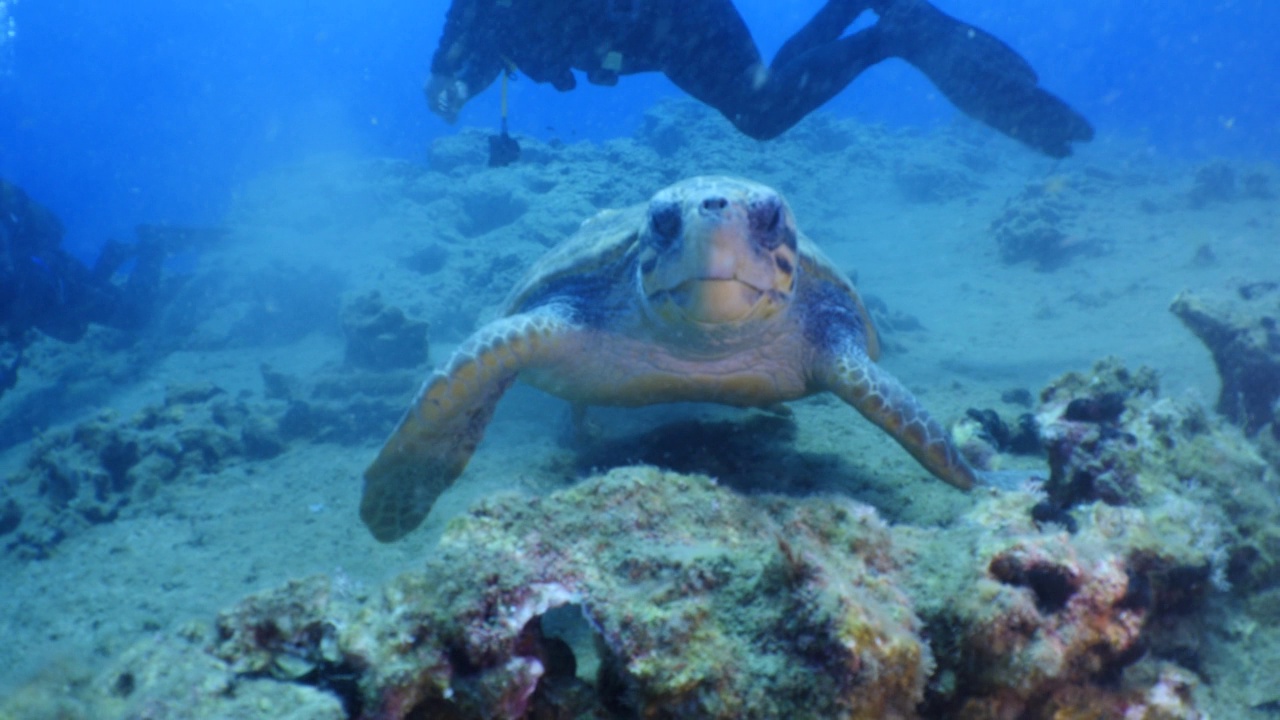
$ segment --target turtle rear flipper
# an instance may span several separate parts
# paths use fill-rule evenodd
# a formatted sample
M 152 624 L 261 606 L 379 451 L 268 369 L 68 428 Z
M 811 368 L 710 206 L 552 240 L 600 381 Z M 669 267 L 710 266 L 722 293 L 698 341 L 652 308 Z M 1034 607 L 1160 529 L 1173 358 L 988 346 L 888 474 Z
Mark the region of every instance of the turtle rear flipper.
M 554 356 L 558 337 L 575 328 L 555 307 L 544 307 L 532 312 L 496 320 L 472 337 L 453 355 L 443 370 L 430 377 L 390 438 L 364 474 L 364 488 L 360 510 L 361 518 L 377 540 L 387 542 L 398 540 L 421 524 L 438 498 L 464 470 L 493 415 L 497 403 L 522 369 Z
M 952 443 L 946 430 L 928 414 L 916 398 L 891 375 L 879 367 L 862 350 L 852 347 L 833 359 L 826 373 L 828 389 L 850 404 L 865 417 L 890 435 L 934 476 L 958 488 L 968 490 L 975 485 L 975 474 Z

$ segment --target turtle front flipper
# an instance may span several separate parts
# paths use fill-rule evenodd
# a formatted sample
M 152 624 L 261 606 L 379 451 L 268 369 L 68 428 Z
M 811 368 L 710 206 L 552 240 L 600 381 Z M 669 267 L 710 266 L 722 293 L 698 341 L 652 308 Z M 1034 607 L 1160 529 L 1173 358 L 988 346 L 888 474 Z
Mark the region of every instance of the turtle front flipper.
M 427 379 L 401 422 L 364 474 L 364 488 L 359 515 L 377 541 L 394 542 L 422 524 L 437 499 L 464 470 L 492 417 L 498 401 L 522 369 L 553 357 L 557 338 L 577 328 L 557 307 L 544 307 L 532 312 L 513 316 L 493 322 L 471 337 L 450 359 L 444 368 Z
M 855 408 L 865 417 L 888 433 L 933 475 L 954 486 L 968 490 L 975 484 L 975 474 L 952 443 L 946 430 L 928 414 L 916 398 L 891 375 L 874 363 L 860 348 L 850 348 L 841 356 L 833 359 L 826 380 L 829 389 Z

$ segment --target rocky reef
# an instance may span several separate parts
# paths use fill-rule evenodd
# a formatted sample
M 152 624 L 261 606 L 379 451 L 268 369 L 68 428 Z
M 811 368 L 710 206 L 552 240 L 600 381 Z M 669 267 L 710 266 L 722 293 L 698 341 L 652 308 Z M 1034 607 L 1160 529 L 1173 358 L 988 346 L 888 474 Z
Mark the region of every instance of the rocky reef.
M 276 419 L 259 404 L 233 397 L 211 382 L 169 386 L 161 403 L 149 405 L 128 418 L 108 408 L 66 430 L 50 433 L 36 442 L 23 470 L 4 484 L 5 499 L 0 516 L 0 542 L 6 550 L 28 557 L 43 557 L 67 536 L 89 525 L 114 521 L 130 504 L 150 501 L 164 485 L 213 473 L 238 460 L 273 457 L 282 451 L 286 441 Z
M 400 308 L 387 305 L 376 290 L 348 299 L 342 308 L 341 323 L 346 342 L 345 349 L 345 363 L 350 366 L 372 370 L 415 368 L 425 364 L 429 354 L 428 335 L 428 323 L 408 318 Z
M 272 584 L 200 623 L 123 629 L 133 647 L 99 644 L 92 670 L 38 676 L 0 698 L 0 720 L 27 718 L 859 718 L 993 719 L 1266 717 L 1280 705 L 1273 669 L 1280 661 L 1280 526 L 1272 404 L 1252 431 L 1244 414 L 1228 422 L 1191 402 L 1162 397 L 1156 373 L 1111 360 L 1056 380 L 1040 394 L 1009 391 L 1020 418 L 974 410 L 959 429 L 989 469 L 1029 468 L 1012 486 L 907 497 L 906 502 L 950 504 L 941 526 L 892 525 L 867 504 L 856 483 L 832 489 L 819 464 L 824 440 L 797 452 L 796 422 L 760 414 L 742 424 L 703 426 L 696 452 L 715 446 L 727 459 L 678 464 L 689 426 L 675 424 L 549 465 L 556 480 L 636 460 L 717 473 L 734 484 L 648 467 L 622 468 L 543 497 L 492 495 L 458 517 L 407 573 L 384 584 L 361 586 L 340 573 L 279 581 L 300 571 L 290 553 Z M 724 121 L 686 103 L 651 112 L 638 136 L 592 149 L 530 140 L 518 165 L 483 174 L 485 131 L 440 138 L 431 149 L 431 170 L 391 160 L 376 170 L 389 178 L 370 207 L 405 210 L 370 229 L 356 223 L 348 201 L 281 210 L 305 220 L 288 228 L 308 257 L 321 230 L 381 243 L 363 259 L 342 252 L 341 263 L 367 263 L 354 287 L 286 264 L 187 284 L 191 309 L 168 317 L 166 339 L 199 350 L 246 347 L 328 331 L 329 365 L 261 365 L 262 394 L 180 386 L 136 416 L 107 412 L 42 439 L 19 477 L 0 489 L 0 545 L 30 558 L 53 554 L 61 536 L 138 510 L 172 483 L 211 483 L 210 475 L 251 459 L 272 459 L 253 469 L 265 483 L 308 450 L 297 441 L 358 443 L 385 433 L 420 378 L 427 326 L 447 344 L 493 308 L 522 267 L 598 208 L 642 201 L 653 188 L 736 157 L 735 170 L 795 188 L 818 235 L 858 240 L 844 208 L 874 205 L 885 194 L 927 204 L 990 202 L 1002 258 L 1051 270 L 1110 247 L 1088 194 L 1131 181 L 1127 178 L 1053 177 L 1005 195 L 987 148 L 960 144 L 957 165 L 901 158 L 914 138 L 815 117 L 782 140 L 822 154 L 840 174 L 821 170 L 813 155 L 777 155 L 710 124 Z M 1267 193 L 1264 180 L 1214 170 L 1197 177 L 1206 203 Z M 1254 325 L 1233 322 L 1231 340 L 1265 342 L 1270 288 L 1255 284 L 1242 297 Z M 869 301 L 881 330 L 910 333 L 920 322 Z M 342 191 L 352 174 L 315 177 Z M 849 173 L 864 173 L 875 182 L 833 182 Z M 491 469 L 493 486 L 521 484 Z M 232 581 L 201 568 L 214 584 Z
M 169 485 L 194 485 L 234 465 L 273 458 L 285 452 L 293 441 L 351 444 L 379 437 L 403 410 L 405 390 L 417 380 L 417 371 L 319 373 L 304 380 L 262 365 L 263 397 L 243 392 L 233 395 L 212 382 L 171 385 L 164 390 L 163 399 L 127 416 L 108 408 L 70 427 L 39 437 L 21 469 L 0 483 L 0 550 L 24 559 L 46 558 L 68 537 L 95 525 L 113 522 L 123 514 L 153 512 Z
M 1156 374 L 1148 369 L 1131 371 L 1113 358 L 1097 364 L 1090 373 L 1068 373 L 1044 390 L 1037 418 L 1049 457 L 1048 515 L 1063 509 L 1090 508 L 1098 504 L 1142 510 L 1167 545 L 1181 547 L 1185 568 L 1196 574 L 1182 579 L 1224 588 L 1263 589 L 1280 582 L 1280 508 L 1276 508 L 1277 472 L 1238 428 L 1194 404 L 1160 397 Z
M 1186 196 L 1192 208 L 1200 209 L 1215 203 L 1230 202 L 1242 199 L 1255 199 L 1264 200 L 1274 197 L 1270 185 L 1271 175 L 1263 169 L 1251 168 L 1240 171 L 1231 163 L 1224 160 L 1214 160 L 1199 166 L 1194 173 L 1193 186 Z
M 354 586 L 340 578 L 312 577 L 249 597 L 205 627 L 192 625 L 144 640 L 70 695 L 59 695 L 66 717 L 551 718 L 916 718 L 1094 717 L 1195 718 L 1196 675 L 1143 652 L 1175 589 L 1159 579 L 1201 559 L 1159 536 L 1160 528 L 1135 509 L 1096 505 L 1075 530 L 1034 520 L 1033 508 L 1046 497 L 1033 486 L 1010 492 L 983 491 L 963 520 L 950 528 L 889 527 L 872 508 L 845 498 L 744 496 L 704 478 L 643 467 L 618 469 L 540 500 L 512 495 L 490 498 L 453 522 L 421 571 L 408 572 L 376 591 Z M 0 707 L 14 717 L 38 707 L 43 696 L 29 689 Z
M 1212 354 L 1221 382 L 1221 388 L 1216 407 L 1217 411 L 1252 435 L 1264 430 L 1275 440 L 1280 441 L 1280 304 L 1280 284 L 1271 280 L 1241 284 L 1232 300 L 1186 292 L 1180 293 L 1172 303 L 1171 310 L 1204 344 Z
M 1017 195 L 1007 201 L 1001 214 L 992 221 L 990 228 L 1003 263 L 1011 264 L 1030 262 L 1039 271 L 1054 271 L 1077 256 L 1096 256 L 1107 252 L 1107 243 L 1092 234 L 1092 230 L 1082 225 L 1080 218 L 1086 201 L 1078 187 L 1079 183 L 1063 177 L 1055 177 L 1045 181 L 1029 184 Z

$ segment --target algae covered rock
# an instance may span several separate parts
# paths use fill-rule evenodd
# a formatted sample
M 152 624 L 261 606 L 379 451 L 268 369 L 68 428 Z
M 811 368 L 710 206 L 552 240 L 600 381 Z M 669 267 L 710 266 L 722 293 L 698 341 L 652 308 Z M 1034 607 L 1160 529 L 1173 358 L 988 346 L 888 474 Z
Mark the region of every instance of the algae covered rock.
M 1045 498 L 1034 486 L 1004 493 L 986 489 L 970 512 L 947 528 L 888 527 L 870 507 L 839 497 L 746 496 L 718 486 L 712 479 L 640 467 L 619 469 L 544 498 L 492 496 L 452 522 L 424 565 L 369 593 L 341 578 L 311 577 L 251 596 L 219 615 L 212 631 L 194 627 L 145 639 L 67 695 L 65 717 L 337 717 L 387 720 L 429 718 L 1010 718 L 1109 717 L 1118 707 L 1148 720 L 1197 717 L 1194 674 L 1160 661 L 1138 661 L 1174 587 L 1162 574 L 1185 562 L 1137 508 L 1093 504 L 1075 532 L 1034 520 L 1030 509 Z M 0 716 L 18 705 L 0 702 Z
M 385 304 L 379 292 L 373 291 L 350 299 L 344 304 L 341 314 L 341 325 L 346 339 L 345 361 L 348 366 L 377 370 L 418 367 L 427 361 L 428 353 L 428 323 L 408 318 L 401 309 Z
M 1198 586 L 1261 588 L 1280 580 L 1280 508 L 1276 506 L 1277 474 L 1239 429 L 1194 404 L 1161 397 L 1153 370 L 1128 371 L 1118 360 L 1108 358 L 1086 373 L 1069 373 L 1045 388 L 1037 418 L 1050 461 L 1049 504 L 1058 509 L 1085 508 L 1095 502 L 1141 509 L 1147 522 L 1161 529 L 1168 547 L 1180 549 L 1184 566 L 1202 568 Z
M 1189 292 L 1180 293 L 1169 308 L 1204 344 L 1212 354 L 1221 382 L 1216 410 L 1253 436 L 1268 425 L 1273 438 L 1280 440 L 1280 425 L 1276 419 L 1280 405 L 1280 285 L 1274 282 L 1256 282 L 1238 287 L 1238 300 L 1231 302 L 1216 298 L 1205 298 Z
M 448 650 L 425 658 L 423 665 L 440 669 L 424 689 L 420 673 L 397 671 L 364 690 L 390 713 L 412 695 L 416 704 L 449 701 L 468 718 L 506 708 L 506 716 L 517 717 L 540 702 L 538 679 L 545 671 L 547 649 L 540 642 L 539 618 L 556 606 L 575 605 L 596 640 L 573 649 L 579 656 L 597 655 L 594 705 L 616 713 L 659 717 L 677 710 L 701 717 L 909 717 L 921 696 L 930 661 L 907 598 L 898 589 L 887 529 L 869 508 L 838 500 L 755 502 L 716 487 L 711 480 L 644 469 L 620 470 L 542 501 L 510 497 L 487 501 L 451 526 L 424 578 L 405 577 L 389 588 L 380 608 L 365 611 L 369 627 L 388 616 L 397 617 L 398 632 L 417 638 L 416 656 L 432 645 Z M 401 667 L 405 658 L 394 655 L 372 662 L 376 668 Z M 349 634 L 353 647 L 387 648 L 387 642 L 359 641 Z
M 150 500 L 166 485 L 221 471 L 232 463 L 278 455 L 286 448 L 270 408 L 232 396 L 210 382 L 168 386 L 163 402 L 149 405 L 127 418 L 108 408 L 70 428 L 51 432 L 36 441 L 22 471 L 9 480 L 8 499 L 0 505 L 0 547 L 25 558 L 46 557 L 61 541 L 91 525 L 114 522 L 133 505 Z
M 1017 195 L 1007 201 L 1001 215 L 992 221 L 990 228 L 1003 262 L 1009 264 L 1030 262 L 1040 271 L 1047 272 L 1057 270 L 1075 257 L 1103 255 L 1109 249 L 1107 243 L 1088 234 L 1091 229 L 1081 226 L 1080 218 L 1085 203 L 1077 184 L 1060 177 L 1055 177 L 1043 182 L 1029 184 Z
M 1148 499 L 1146 508 L 1085 501 L 1074 506 L 1075 527 L 1038 519 L 1035 509 L 1049 498 L 1035 483 L 1009 492 L 982 488 L 972 508 L 947 528 L 889 527 L 867 506 L 839 497 L 744 496 L 705 478 L 648 468 L 622 468 L 543 498 L 492 496 L 452 522 L 424 565 L 369 593 L 341 578 L 309 577 L 249 597 L 218 616 L 212 629 L 156 635 L 118 657 L 58 702 L 72 706 L 66 717 L 357 717 L 361 719 L 499 719 L 679 717 L 915 717 L 972 719 L 1130 716 L 1157 719 L 1195 719 L 1197 676 L 1168 662 L 1179 652 L 1168 636 L 1194 622 L 1215 561 L 1185 500 L 1180 522 L 1169 504 Z M 1064 378 L 1058 388 L 1106 388 L 1126 375 L 1114 371 L 1096 383 Z
M 1070 710 L 1080 717 L 1106 717 L 1086 711 L 1146 689 L 1150 679 L 1128 671 L 1149 650 L 1149 624 L 1181 589 L 1170 582 L 1187 562 L 1182 549 L 1166 541 L 1139 510 L 1096 504 L 1089 507 L 1073 533 L 1061 525 L 1035 521 L 1031 509 L 1045 498 L 1038 490 L 1030 489 L 988 495 L 954 527 L 933 529 L 903 527 L 893 530 L 899 547 L 913 558 L 905 577 L 908 591 L 926 624 L 938 667 L 931 683 L 926 716 L 976 718 L 1055 718 Z
M 870 508 L 843 499 L 752 499 L 720 488 L 709 479 L 636 468 L 618 470 L 542 500 L 509 496 L 489 499 L 453 523 L 423 571 L 404 574 L 370 597 L 350 592 L 327 578 L 310 578 L 256 595 L 221 614 L 208 641 L 158 647 L 152 638 L 95 679 L 95 687 L 127 686 L 130 706 L 148 702 L 162 706 L 183 687 L 211 687 L 216 691 L 192 693 L 183 717 L 211 717 L 231 699 L 247 695 L 275 711 L 246 712 L 236 717 L 280 717 L 281 704 L 320 694 L 353 718 L 698 717 L 711 718 L 913 718 L 933 662 L 910 602 L 902 591 L 888 529 Z M 115 708 L 120 700 L 90 694 L 87 708 Z

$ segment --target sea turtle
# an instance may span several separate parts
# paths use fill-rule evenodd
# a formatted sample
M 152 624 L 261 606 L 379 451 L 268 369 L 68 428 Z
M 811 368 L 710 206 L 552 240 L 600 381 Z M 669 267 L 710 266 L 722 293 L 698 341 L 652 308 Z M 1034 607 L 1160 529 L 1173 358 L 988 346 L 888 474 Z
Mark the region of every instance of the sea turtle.
M 574 404 L 635 406 L 678 401 L 704 401 L 739 406 L 768 406 L 825 391 L 835 393 L 888 433 L 936 477 L 965 490 L 976 480 L 942 428 L 898 381 L 877 366 L 878 340 L 866 310 L 851 282 L 797 229 L 792 211 L 777 191 L 755 182 L 727 177 L 694 177 L 659 191 L 647 204 L 600 213 L 536 263 L 511 294 L 503 317 L 484 326 L 426 381 L 396 430 L 365 473 L 361 517 L 377 540 L 392 542 L 418 527 L 438 498 L 464 470 L 505 390 L 518 378 Z

